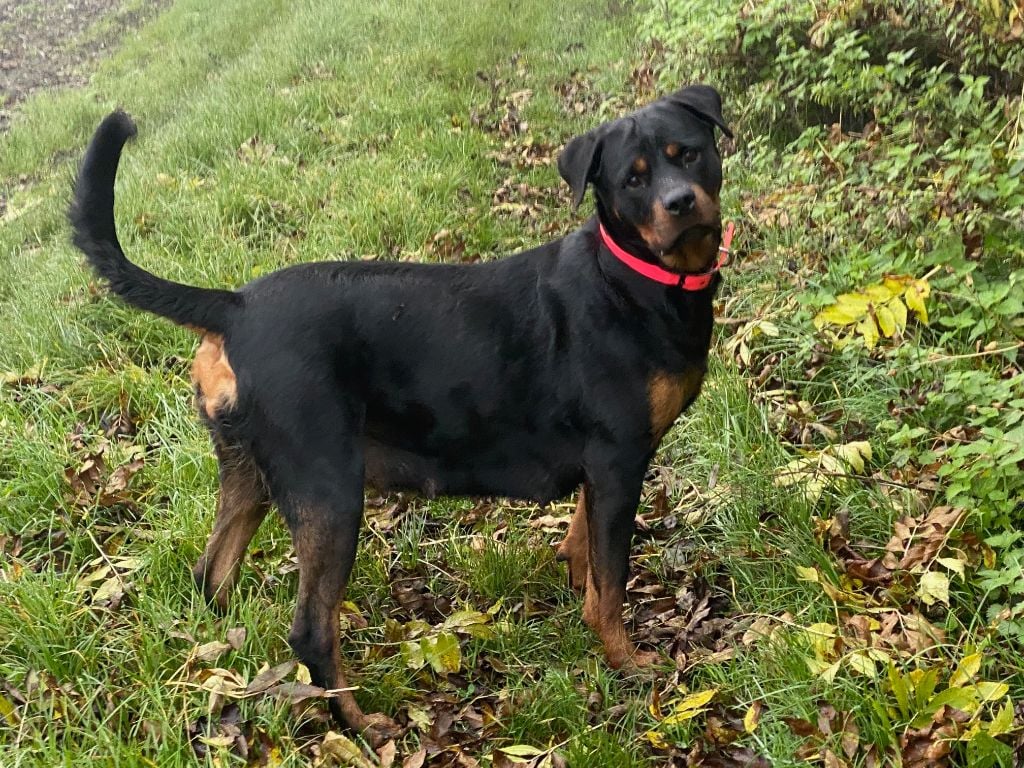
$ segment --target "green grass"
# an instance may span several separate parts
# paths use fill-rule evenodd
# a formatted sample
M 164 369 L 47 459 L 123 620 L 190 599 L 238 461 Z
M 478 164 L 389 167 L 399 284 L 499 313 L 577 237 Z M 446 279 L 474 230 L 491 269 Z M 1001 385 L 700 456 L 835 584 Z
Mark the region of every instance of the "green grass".
M 483 128 L 504 114 L 503 100 L 520 91 L 530 140 L 553 145 L 622 111 L 638 96 L 633 69 L 646 54 L 635 18 L 616 3 L 482 2 L 472 8 L 454 0 L 274 2 L 179 0 L 100 66 L 89 88 L 32 98 L 0 142 L 0 186 L 9 203 L 0 232 L 0 373 L 0 737 L 0 765 L 194 765 L 198 760 L 186 732 L 206 715 L 230 734 L 222 701 L 201 686 L 225 670 L 250 682 L 263 667 L 291 659 L 286 641 L 296 584 L 287 531 L 272 515 L 254 540 L 226 617 L 213 615 L 193 589 L 189 570 L 205 543 L 215 502 L 216 468 L 208 440 L 194 416 L 188 370 L 194 335 L 108 299 L 68 244 L 64 215 L 74 164 L 103 114 L 120 105 L 137 117 L 140 133 L 123 158 L 117 188 L 121 240 L 132 259 L 163 276 L 200 285 L 233 286 L 290 263 L 334 258 L 445 259 L 444 243 L 458 237 L 466 256 L 488 259 L 544 240 L 575 225 L 552 166 L 504 168 L 491 154 L 513 139 Z M 854 714 L 864 743 L 888 744 L 893 732 L 874 705 L 890 696 L 884 682 L 844 671 L 830 684 L 810 672 L 807 626 L 836 621 L 840 608 L 793 566 L 814 567 L 835 580 L 837 566 L 818 540 L 815 526 L 835 508 L 850 511 L 852 538 L 884 544 L 899 514 L 894 501 L 871 482 L 831 487 L 818 507 L 773 481 L 794 450 L 779 434 L 780 404 L 752 382 L 758 372 L 736 364 L 722 332 L 703 396 L 665 441 L 641 511 L 652 529 L 635 544 L 634 573 L 679 595 L 682 619 L 706 595 L 720 634 L 699 636 L 676 657 L 680 670 L 630 678 L 608 670 L 551 550 L 562 534 L 528 524 L 532 514 L 568 515 L 568 505 L 540 512 L 517 504 L 391 498 L 372 502 L 348 600 L 360 619 L 349 619 L 342 646 L 361 705 L 416 723 L 398 745 L 400 754 L 414 753 L 443 712 L 456 715 L 450 739 L 478 760 L 511 743 L 555 748 L 571 765 L 654 766 L 667 759 L 644 734 L 657 725 L 649 706 L 669 707 L 689 691 L 717 688 L 715 717 L 740 719 L 754 701 L 766 705 L 761 724 L 737 741 L 779 766 L 794 764 L 801 742 L 783 718 L 816 718 L 822 701 Z M 915 369 L 862 365 L 853 354 L 835 354 L 812 381 L 796 365 L 780 368 L 821 414 L 837 408 L 869 429 L 888 416 L 887 403 L 915 382 Z M 321 710 L 254 696 L 237 703 L 254 759 L 298 767 L 313 760 L 329 727 Z M 757 342 L 758 360 L 805 353 L 806 320 L 778 289 L 777 273 L 756 263 L 733 270 L 720 304 L 729 317 L 772 317 L 783 333 Z M 409 667 L 401 643 L 459 609 L 490 612 L 486 636 L 459 635 L 462 669 L 451 676 Z M 90 457 L 102 454 L 104 479 L 140 453 L 145 462 L 108 504 L 75 501 L 75 485 Z M 726 161 L 725 211 L 738 219 L 742 204 L 782 183 L 738 154 Z M 492 194 L 509 178 L 528 185 L 547 210 L 525 220 L 492 210 Z M 582 115 L 566 108 L 559 90 L 577 70 L 599 97 Z M 783 264 L 802 233 L 781 228 L 748 241 Z M 191 657 L 196 648 L 245 627 L 245 642 L 205 662 Z M 682 751 L 702 738 L 704 715 L 662 731 Z M 125 596 L 113 605 L 92 604 L 120 558 L 133 558 L 110 583 Z M 199 763 L 245 764 L 237 752 L 211 744 Z M 758 617 L 772 617 L 772 638 L 742 639 Z M 1021 692 L 1019 663 L 1007 654 L 998 669 Z M 962 611 L 962 621 L 984 623 L 975 611 Z M 663 482 L 669 489 L 663 503 L 652 491 Z

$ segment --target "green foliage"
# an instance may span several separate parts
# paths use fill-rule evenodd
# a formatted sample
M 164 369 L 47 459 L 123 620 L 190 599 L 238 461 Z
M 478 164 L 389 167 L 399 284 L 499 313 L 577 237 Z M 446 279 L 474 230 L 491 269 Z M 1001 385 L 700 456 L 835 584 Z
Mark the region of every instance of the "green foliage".
M 776 410 L 770 421 L 790 456 L 776 463 L 776 486 L 785 488 L 793 466 L 810 473 L 812 516 L 836 579 L 828 581 L 824 569 L 803 567 L 837 606 L 882 606 L 903 588 L 900 611 L 911 603 L 934 620 L 941 617 L 950 655 L 938 666 L 919 657 L 901 659 L 909 669 L 893 678 L 908 681 L 944 669 L 972 647 L 985 655 L 988 680 L 1006 681 L 1012 701 L 1024 696 L 1020 664 L 987 643 L 991 640 L 1021 642 L 1024 551 L 1018 530 L 1024 522 L 1024 26 L 1018 2 L 975 0 L 966 3 L 858 0 L 826 0 L 822 3 L 662 0 L 648 11 L 645 28 L 662 43 L 663 82 L 709 80 L 723 91 L 727 117 L 738 134 L 725 174 L 744 253 L 723 305 L 727 314 L 744 318 L 725 345 L 758 402 Z M 1007 730 L 1012 708 L 1001 703 L 990 724 L 975 729 L 957 754 L 969 765 L 1010 764 Z M 968 511 L 956 526 L 956 550 L 914 547 L 906 534 L 942 505 Z M 875 741 L 913 765 L 914 744 L 953 726 L 912 717 L 906 711 L 901 739 Z M 859 440 L 870 441 L 870 468 L 859 472 L 806 457 L 828 456 Z M 858 546 L 832 514 L 837 510 L 861 531 Z M 879 594 L 871 586 L 888 579 L 887 568 L 905 579 Z M 891 710 L 898 685 L 878 692 Z M 970 710 L 964 691 L 953 685 L 950 696 Z M 899 288 L 912 284 L 923 288 L 908 295 Z M 866 652 L 855 644 L 847 662 Z M 852 474 L 861 484 L 835 482 Z M 873 546 L 876 559 L 858 553 Z M 939 710 L 920 709 L 930 719 Z
M 817 328 L 850 326 L 844 342 L 861 345 L 873 360 L 896 368 L 917 402 L 878 422 L 879 432 L 895 448 L 894 465 L 919 469 L 937 462 L 945 503 L 976 509 L 976 527 L 990 534 L 1012 524 L 1024 494 L 1024 393 L 1020 364 L 1024 332 L 1024 120 L 1021 101 L 1024 65 L 1020 12 L 1016 4 L 996 0 L 965 3 L 834 0 L 821 4 L 718 2 L 712 15 L 690 0 L 666 0 L 649 15 L 649 30 L 666 44 L 666 67 L 701 71 L 731 90 L 726 105 L 742 129 L 738 147 L 769 194 L 744 200 L 752 255 L 768 259 L 801 258 L 811 277 L 796 301 L 814 311 Z M 905 324 L 906 306 L 872 300 L 898 274 L 924 278 L 931 291 L 928 327 Z M 794 382 L 806 374 L 804 354 L 778 364 L 777 379 Z M 793 341 L 809 351 L 809 333 Z M 883 337 L 894 337 L 898 343 L 874 347 Z M 768 134 L 752 133 L 753 127 L 770 126 Z

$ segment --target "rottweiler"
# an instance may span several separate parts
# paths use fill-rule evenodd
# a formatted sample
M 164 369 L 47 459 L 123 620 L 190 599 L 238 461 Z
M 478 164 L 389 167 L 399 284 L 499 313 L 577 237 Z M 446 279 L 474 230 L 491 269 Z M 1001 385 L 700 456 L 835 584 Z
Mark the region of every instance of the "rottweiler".
M 299 566 L 298 600 L 288 641 L 316 684 L 330 690 L 347 688 L 339 663 L 339 611 L 355 557 L 366 487 L 441 495 L 487 495 L 551 502 L 582 487 L 567 536 L 558 549 L 573 586 L 584 591 L 583 619 L 601 638 L 610 667 L 643 666 L 658 656 L 636 649 L 622 622 L 634 518 L 648 464 L 669 426 L 697 397 L 706 369 L 723 246 L 719 196 L 723 173 L 714 129 L 729 135 L 716 89 L 694 84 L 568 141 L 557 164 L 578 209 L 589 185 L 595 193 L 597 214 L 568 236 L 512 256 L 474 265 L 323 261 L 291 266 L 229 291 L 168 282 L 128 261 L 117 238 L 114 214 L 114 181 L 123 146 L 137 128 L 121 110 L 103 119 L 82 160 L 69 213 L 74 243 L 122 301 L 195 330 L 202 338 L 191 370 L 199 412 L 210 432 L 219 464 L 219 495 L 213 531 L 192 575 L 213 606 L 224 607 L 248 544 L 274 502 L 290 531 Z M 382 715 L 365 715 L 347 690 L 329 700 L 333 717 L 376 742 L 394 731 L 394 723 Z

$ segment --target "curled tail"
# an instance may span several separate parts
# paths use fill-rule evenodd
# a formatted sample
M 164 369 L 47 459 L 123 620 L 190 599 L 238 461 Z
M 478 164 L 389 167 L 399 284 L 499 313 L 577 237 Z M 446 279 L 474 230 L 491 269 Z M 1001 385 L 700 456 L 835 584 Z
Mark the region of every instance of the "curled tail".
M 117 110 L 105 118 L 94 135 L 83 159 L 75 185 L 69 216 L 73 229 L 73 244 L 83 252 L 94 271 L 109 283 L 111 290 L 131 305 L 201 331 L 225 334 L 232 317 L 242 305 L 242 296 L 232 291 L 202 288 L 180 284 L 155 276 L 127 260 L 117 237 L 114 216 L 114 182 L 122 149 L 127 140 L 136 134 L 136 128 L 130 116 Z

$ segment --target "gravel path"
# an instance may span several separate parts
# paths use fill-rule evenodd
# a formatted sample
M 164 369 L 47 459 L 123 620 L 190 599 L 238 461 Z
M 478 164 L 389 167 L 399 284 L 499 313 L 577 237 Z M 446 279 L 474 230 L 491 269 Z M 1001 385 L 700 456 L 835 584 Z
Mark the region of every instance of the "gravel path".
M 137 27 L 169 4 L 170 0 L 146 0 L 141 10 L 123 11 L 124 0 L 0 0 L 0 132 L 6 129 L 18 104 L 34 91 L 61 86 L 79 86 L 85 84 L 97 60 L 112 50 L 124 33 Z M 95 23 L 107 17 L 112 23 L 99 35 L 90 31 Z

